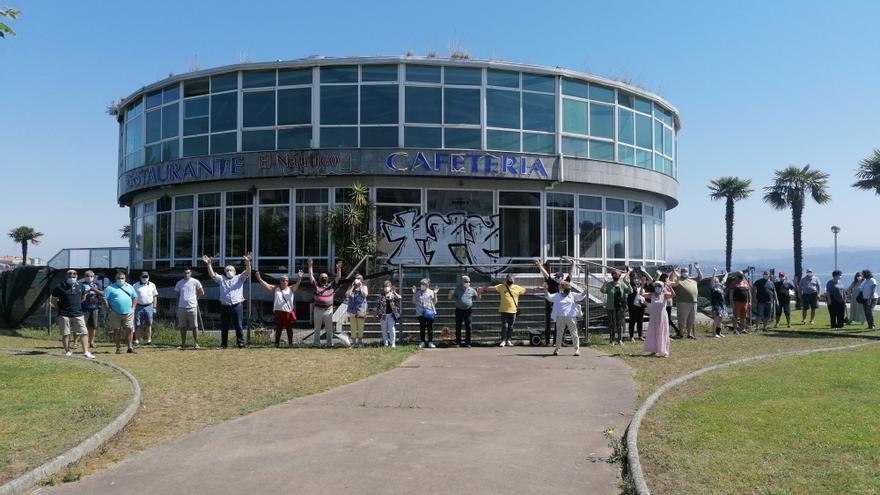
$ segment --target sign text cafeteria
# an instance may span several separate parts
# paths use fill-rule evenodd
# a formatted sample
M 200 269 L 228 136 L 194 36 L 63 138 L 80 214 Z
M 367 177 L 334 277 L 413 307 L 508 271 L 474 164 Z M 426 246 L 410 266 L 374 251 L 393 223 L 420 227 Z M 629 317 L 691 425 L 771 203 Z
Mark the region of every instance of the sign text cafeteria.
M 386 168 L 399 172 L 413 172 L 417 171 L 430 173 L 437 172 L 463 173 L 512 176 L 525 176 L 536 175 L 547 179 L 548 174 L 542 160 L 538 157 L 532 157 L 503 154 L 496 156 L 491 154 L 469 153 L 455 153 L 433 152 L 433 160 L 429 159 L 425 152 L 418 152 L 414 155 L 408 152 L 402 151 L 389 154 L 386 159 Z

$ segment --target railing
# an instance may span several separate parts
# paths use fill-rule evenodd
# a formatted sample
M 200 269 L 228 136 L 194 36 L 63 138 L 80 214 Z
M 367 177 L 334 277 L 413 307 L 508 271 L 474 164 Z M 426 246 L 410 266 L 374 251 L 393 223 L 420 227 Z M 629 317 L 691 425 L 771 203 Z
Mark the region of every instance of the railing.
M 51 268 L 56 269 L 66 269 L 71 268 L 75 269 L 102 268 L 108 269 L 113 268 L 128 269 L 130 265 L 130 253 L 128 247 L 100 247 L 98 248 L 67 248 L 61 250 L 49 260 L 47 265 Z

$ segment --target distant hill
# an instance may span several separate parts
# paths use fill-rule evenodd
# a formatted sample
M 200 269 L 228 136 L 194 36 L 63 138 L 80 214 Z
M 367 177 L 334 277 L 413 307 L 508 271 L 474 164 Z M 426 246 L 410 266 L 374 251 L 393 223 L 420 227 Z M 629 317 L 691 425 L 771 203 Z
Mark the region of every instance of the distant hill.
M 766 268 L 773 268 L 793 274 L 793 253 L 791 249 L 735 248 L 733 254 L 733 269 L 738 270 L 753 265 L 759 273 Z M 838 251 L 838 268 L 844 272 L 844 279 L 857 271 L 867 268 L 880 273 L 880 248 L 875 248 L 860 246 L 839 246 Z M 668 262 L 681 265 L 696 261 L 700 262 L 706 272 L 711 272 L 713 266 L 724 268 L 724 254 L 723 250 L 681 250 L 668 253 Z M 811 269 L 821 278 L 829 277 L 834 268 L 833 247 L 805 247 L 804 252 L 803 268 Z

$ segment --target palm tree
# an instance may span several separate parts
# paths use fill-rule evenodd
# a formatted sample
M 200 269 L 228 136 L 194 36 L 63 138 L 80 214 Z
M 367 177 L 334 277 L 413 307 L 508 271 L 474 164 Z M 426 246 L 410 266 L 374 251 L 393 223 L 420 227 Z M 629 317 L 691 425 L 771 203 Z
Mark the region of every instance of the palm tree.
M 365 256 L 376 255 L 376 236 L 370 224 L 371 213 L 374 207 L 369 199 L 367 187 L 360 183 L 355 183 L 351 185 L 349 196 L 349 203 L 328 212 L 327 219 L 335 249 L 336 256 L 342 260 L 347 267 L 352 268 Z
M 824 204 L 831 201 L 831 197 L 827 189 L 829 174 L 816 170 L 811 170 L 809 165 L 802 168 L 791 166 L 774 172 L 773 184 L 764 188 L 763 200 L 777 210 L 790 208 L 792 213 L 794 264 L 796 281 L 802 277 L 802 218 L 808 194 L 818 204 Z
M 23 257 L 22 265 L 27 265 L 27 259 L 28 243 L 35 245 L 39 244 L 39 238 L 43 236 L 44 234 L 35 230 L 31 227 L 25 226 L 21 226 L 9 231 L 8 236 L 15 242 L 21 244 L 22 250 L 22 259 Z
M 754 191 L 750 188 L 752 179 L 742 179 L 732 176 L 728 176 L 710 181 L 708 187 L 710 191 L 709 199 L 716 200 L 724 199 L 726 202 L 726 211 L 725 215 L 726 229 L 726 252 L 725 265 L 727 273 L 731 271 L 732 259 L 734 216 L 734 202 L 748 198 Z
M 880 195 L 880 149 L 875 149 L 872 156 L 861 161 L 856 174 L 857 181 L 851 186 L 855 188 L 865 190 L 873 190 L 876 194 Z
M 121 239 L 129 239 L 130 237 L 131 230 L 131 226 L 128 224 L 121 226 L 123 227 L 119 229 Z

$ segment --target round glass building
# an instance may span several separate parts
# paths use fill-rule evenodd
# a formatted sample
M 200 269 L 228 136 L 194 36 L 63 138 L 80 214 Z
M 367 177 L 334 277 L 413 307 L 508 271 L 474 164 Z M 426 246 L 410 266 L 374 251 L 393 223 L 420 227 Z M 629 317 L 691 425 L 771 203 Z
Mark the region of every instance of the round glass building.
M 327 211 L 346 201 L 353 181 L 366 185 L 376 206 L 374 223 L 381 253 L 390 263 L 435 264 L 505 264 L 536 257 L 576 256 L 608 265 L 638 264 L 653 265 L 665 261 L 665 212 L 677 205 L 676 134 L 680 126 L 677 110 L 662 98 L 627 84 L 563 69 L 493 61 L 407 57 L 368 57 L 364 58 L 313 58 L 281 62 L 241 64 L 177 75 L 144 87 L 122 101 L 117 116 L 120 126 L 118 200 L 132 211 L 131 267 L 148 269 L 195 265 L 201 254 L 238 260 L 245 251 L 253 251 L 260 270 L 287 273 L 313 257 L 318 267 L 329 265 L 335 254 L 324 217 Z

